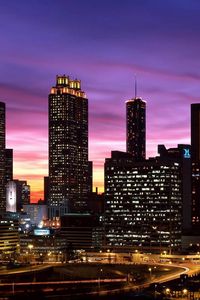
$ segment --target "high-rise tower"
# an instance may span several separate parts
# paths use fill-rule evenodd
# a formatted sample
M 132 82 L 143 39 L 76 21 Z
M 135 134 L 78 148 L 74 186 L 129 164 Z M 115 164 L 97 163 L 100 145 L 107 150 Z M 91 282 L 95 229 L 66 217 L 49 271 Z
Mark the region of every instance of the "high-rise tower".
M 7 183 L 8 181 L 12 181 L 13 179 L 13 149 L 5 149 L 5 182 Z
M 195 162 L 200 162 L 200 103 L 194 103 L 196 104 L 191 104 L 191 139 L 192 161 Z
M 87 208 L 88 182 L 88 100 L 85 94 L 81 89 L 81 82 L 78 80 L 72 80 L 66 75 L 56 77 L 56 86 L 52 88 L 49 97 L 49 213 L 50 217 L 59 216 L 69 212 L 84 212 Z
M 191 203 L 192 209 L 192 224 L 195 229 L 196 226 L 199 230 L 200 226 L 200 103 L 194 103 L 196 104 L 191 104 L 191 142 L 192 164 L 192 182 L 191 180 L 192 188 L 192 193 L 191 195 L 192 199 Z
M 146 155 L 146 102 L 140 98 L 136 97 L 135 98 L 130 100 L 126 101 L 126 144 L 127 152 L 131 154 L 136 161 L 140 161 L 145 159 Z
M 6 198 L 5 181 L 5 103 L 1 102 L 0 103 L 0 210 L 5 210 L 6 208 Z

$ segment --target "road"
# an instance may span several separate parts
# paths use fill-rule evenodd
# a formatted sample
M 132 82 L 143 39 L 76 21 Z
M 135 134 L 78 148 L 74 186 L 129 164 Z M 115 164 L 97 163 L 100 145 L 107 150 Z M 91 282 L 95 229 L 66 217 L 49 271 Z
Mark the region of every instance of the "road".
M 168 274 L 158 277 L 153 277 L 143 284 L 137 285 L 130 283 L 125 287 L 121 288 L 117 288 L 110 290 L 100 290 L 101 283 L 103 289 L 103 283 L 111 283 L 109 284 L 115 283 L 126 282 L 128 278 L 114 279 L 109 279 L 111 278 L 104 279 L 82 280 L 64 281 L 32 282 L 26 282 L 10 283 L 0 284 L 0 289 L 5 291 L 6 290 L 12 292 L 17 290 L 22 291 L 27 288 L 30 290 L 39 288 L 46 292 L 53 292 L 57 290 L 63 290 L 63 293 L 69 293 L 69 291 L 64 291 L 64 289 L 67 289 L 67 286 L 73 285 L 88 284 L 95 284 L 100 288 L 96 291 L 86 293 L 91 295 L 98 294 L 109 294 L 118 293 L 124 291 L 130 291 L 139 290 L 147 287 L 153 283 L 161 283 L 169 281 L 180 277 L 181 274 L 187 274 L 191 275 L 196 273 L 200 271 L 200 266 L 196 266 L 193 264 L 185 264 L 180 266 L 180 264 L 177 265 L 173 264 L 155 264 L 155 263 L 151 266 L 160 266 L 178 267 L 179 270 L 173 274 Z M 21 270 L 9 270 L 9 275 L 10 274 L 15 274 L 19 273 L 39 271 L 48 268 L 53 265 L 38 265 L 36 266 L 31 266 L 31 270 L 25 268 Z M 2 271 L 1 270 L 0 274 L 8 274 L 8 272 Z M 80 295 L 83 293 L 77 293 Z
M 45 265 L 41 264 L 43 265 L 30 265 L 25 267 L 21 267 L 18 269 L 19 268 L 11 269 L 1 269 L 0 271 L 0 275 L 1 275 L 18 274 L 34 272 L 44 270 L 52 267 L 54 265 Z

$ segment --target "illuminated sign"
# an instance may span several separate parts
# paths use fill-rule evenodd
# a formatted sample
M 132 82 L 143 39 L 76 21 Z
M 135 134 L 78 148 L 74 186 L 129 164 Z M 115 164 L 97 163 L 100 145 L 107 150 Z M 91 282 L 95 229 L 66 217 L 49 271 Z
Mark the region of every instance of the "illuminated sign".
M 34 235 L 39 236 L 41 236 L 50 235 L 50 230 L 48 229 L 34 229 Z
M 191 158 L 190 149 L 186 148 L 183 149 L 184 153 L 183 151 L 183 157 L 187 159 Z

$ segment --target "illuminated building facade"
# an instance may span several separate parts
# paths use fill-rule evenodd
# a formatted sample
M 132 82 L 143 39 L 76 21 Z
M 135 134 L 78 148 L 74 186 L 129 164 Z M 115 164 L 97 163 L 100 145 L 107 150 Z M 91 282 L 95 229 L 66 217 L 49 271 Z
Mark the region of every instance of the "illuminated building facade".
M 140 162 L 136 162 L 129 154 L 113 150 L 111 158 L 105 160 L 105 220 L 106 242 L 108 247 L 141 247 L 145 247 L 157 250 L 164 249 L 170 251 L 180 248 L 181 242 L 182 210 L 181 177 L 179 163 L 163 159 L 159 157 Z
M 194 103 L 196 104 L 191 104 L 191 138 L 192 160 L 192 193 L 191 195 L 192 199 L 191 204 L 192 202 L 192 222 L 193 228 L 200 228 L 200 103 Z
M 0 103 L 0 211 L 5 211 L 6 207 L 6 198 L 5 179 L 5 124 L 6 120 L 5 113 L 6 108 L 5 107 L 5 103 L 1 102 Z
M 30 187 L 27 183 L 26 181 L 16 180 L 12 180 L 14 181 L 9 181 L 6 185 L 6 211 L 14 212 L 18 212 L 22 211 L 23 205 L 31 203 L 30 202 Z
M 81 89 L 81 82 L 78 80 L 71 80 L 68 76 L 62 75 L 64 76 L 57 76 L 56 82 L 56 86 L 52 88 L 49 97 L 49 203 L 48 201 L 50 218 L 63 215 L 69 212 L 81 212 L 87 210 L 88 182 L 88 100 L 85 94 Z
M 126 101 L 126 142 L 127 152 L 131 154 L 136 161 L 140 161 L 145 159 L 146 155 L 146 102 L 140 98 L 136 98 Z
M 200 225 L 200 161 L 192 161 L 192 178 L 191 182 L 192 188 L 191 194 L 192 202 L 191 200 L 192 210 L 192 224 L 193 228 L 197 228 L 199 231 Z
M 52 219 L 47 219 L 43 221 L 43 226 L 46 227 L 50 228 L 51 229 L 59 229 L 60 227 L 60 217 L 55 217 Z
M 13 181 L 9 181 L 6 186 L 6 211 L 9 212 L 17 212 L 17 186 L 15 182 Z

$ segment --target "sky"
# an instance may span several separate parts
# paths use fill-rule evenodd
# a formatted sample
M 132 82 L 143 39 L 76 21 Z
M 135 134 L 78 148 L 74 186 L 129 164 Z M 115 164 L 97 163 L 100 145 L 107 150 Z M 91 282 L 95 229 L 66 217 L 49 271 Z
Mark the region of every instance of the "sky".
M 0 0 L 0 101 L 6 102 L 6 146 L 14 149 L 14 178 L 27 180 L 31 187 L 31 200 L 35 201 L 43 197 L 43 177 L 48 175 L 48 96 L 51 86 L 55 85 L 56 75 L 66 74 L 73 78 L 81 79 L 82 87 L 89 100 L 89 159 L 94 162 L 94 184 L 102 193 L 104 180 L 103 169 L 105 157 L 110 157 L 111 150 L 125 150 L 125 101 L 134 97 L 134 78 L 136 74 L 138 90 L 137 95 L 147 101 L 147 157 L 157 155 L 157 144 L 164 144 L 169 147 L 182 143 L 190 143 L 190 103 L 200 103 L 200 0 L 170 0 L 166 1 L 156 0 L 70 0 Z

